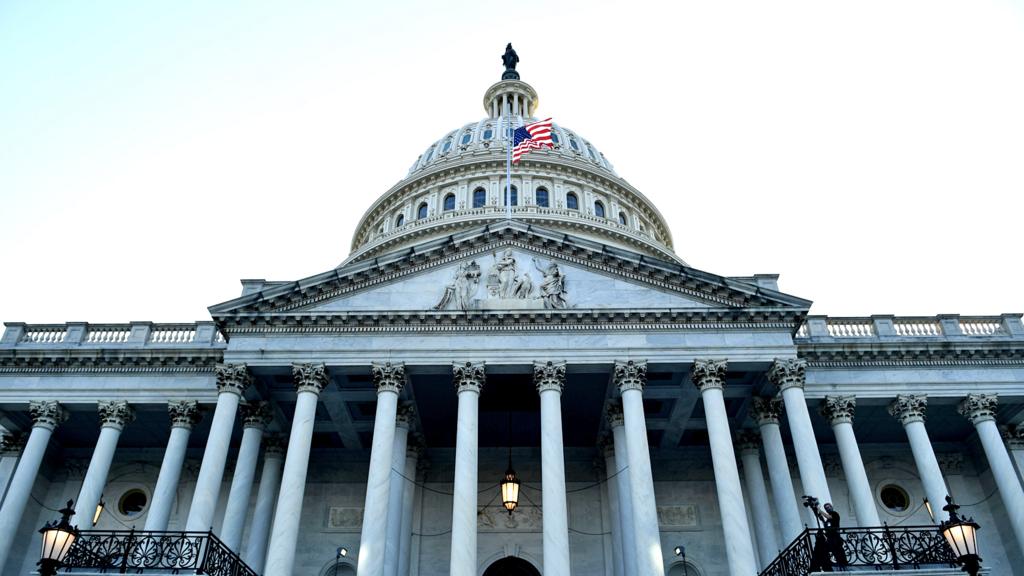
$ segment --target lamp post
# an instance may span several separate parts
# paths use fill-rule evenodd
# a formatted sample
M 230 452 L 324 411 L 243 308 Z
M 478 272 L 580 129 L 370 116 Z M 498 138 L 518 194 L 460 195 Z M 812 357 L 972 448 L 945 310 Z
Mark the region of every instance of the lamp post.
M 92 525 L 94 528 L 97 524 L 105 508 L 105 502 L 102 495 L 98 503 L 92 519 Z
M 75 514 L 73 507 L 73 501 L 69 500 L 65 508 L 59 511 L 62 515 L 62 519 L 44 525 L 39 531 L 42 536 L 41 557 L 38 564 L 40 576 L 55 576 L 79 534 L 77 527 L 71 526 L 69 521 L 71 516 Z
M 336 562 L 334 567 L 333 576 L 337 576 L 340 560 L 343 557 L 347 557 L 348 552 L 346 548 L 342 547 L 338 547 L 336 555 Z
M 520 482 L 512 466 L 510 453 L 509 458 L 509 465 L 504 477 L 500 484 L 503 505 L 508 512 L 510 516 L 518 504 L 519 488 Z
M 962 566 L 962 570 L 973 576 L 979 574 L 981 558 L 977 554 L 977 532 L 981 527 L 971 518 L 965 518 L 956 512 L 961 507 L 955 504 L 948 494 L 946 498 L 947 503 L 943 508 L 949 515 L 949 520 L 940 523 L 940 532 L 952 550 L 958 561 Z
M 686 560 L 685 545 L 679 545 L 674 548 L 675 555 L 681 558 L 684 570 L 684 576 L 688 576 L 688 566 Z

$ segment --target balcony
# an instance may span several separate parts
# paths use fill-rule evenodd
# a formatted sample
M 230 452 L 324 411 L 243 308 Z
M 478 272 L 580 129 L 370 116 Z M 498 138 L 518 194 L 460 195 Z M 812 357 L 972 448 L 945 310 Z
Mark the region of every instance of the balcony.
M 189 573 L 216 576 L 258 576 L 237 555 L 229 549 L 211 532 L 168 532 L 127 530 L 117 531 L 88 530 L 81 533 L 69 552 L 63 564 L 63 570 L 77 574 L 90 573 L 130 573 L 134 574 L 157 573 Z

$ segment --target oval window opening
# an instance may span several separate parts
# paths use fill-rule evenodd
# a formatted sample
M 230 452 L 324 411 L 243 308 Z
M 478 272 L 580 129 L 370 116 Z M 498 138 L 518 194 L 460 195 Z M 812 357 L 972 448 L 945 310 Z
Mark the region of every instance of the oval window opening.
M 883 487 L 879 493 L 879 497 L 883 505 L 889 510 L 895 512 L 903 512 L 909 509 L 910 503 L 910 498 L 907 492 L 902 488 L 894 484 L 890 484 Z
M 118 511 L 124 516 L 128 518 L 134 518 L 142 514 L 148 502 L 148 497 L 141 489 L 131 489 L 123 494 L 118 501 Z

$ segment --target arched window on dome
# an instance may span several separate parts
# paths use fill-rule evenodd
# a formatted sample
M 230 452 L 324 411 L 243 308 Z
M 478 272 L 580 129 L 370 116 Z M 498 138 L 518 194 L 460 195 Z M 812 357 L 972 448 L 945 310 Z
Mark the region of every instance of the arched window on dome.
M 404 222 L 404 214 L 400 214 L 396 217 L 395 222 L 395 227 L 397 228 L 403 226 Z
M 472 139 L 472 133 L 470 132 L 465 132 L 462 137 L 461 140 L 461 145 L 464 146 L 468 145 L 471 141 Z
M 566 195 L 566 207 L 571 210 L 579 210 L 579 204 L 577 195 L 571 192 Z
M 483 134 L 483 139 L 486 140 L 491 140 L 493 137 L 494 132 L 491 126 L 486 126 L 484 131 Z
M 426 202 L 422 202 L 419 206 L 417 210 L 417 219 L 425 219 L 428 215 L 428 206 Z
M 560 143 L 560 138 L 555 130 L 552 130 L 550 135 L 553 143 L 557 147 Z
M 591 145 L 587 144 L 589 145 L 586 146 L 588 154 L 592 160 L 596 162 L 598 161 L 593 149 Z
M 628 218 L 627 214 L 623 211 L 619 211 L 618 217 L 619 223 L 625 226 L 628 225 Z
M 536 201 L 537 206 L 544 207 L 550 207 L 549 194 L 547 189 L 543 187 L 538 187 L 535 193 Z
M 444 197 L 443 202 L 443 211 L 453 211 L 455 208 L 455 194 L 449 193 Z
M 595 201 L 594 208 L 594 212 L 596 217 L 605 218 L 605 207 L 601 201 Z
M 513 184 L 508 192 L 509 199 L 510 197 L 509 205 L 514 206 L 518 206 L 518 188 Z
M 425 164 L 430 161 L 431 158 L 435 150 L 435 146 L 431 146 L 428 150 L 424 155 L 423 159 L 423 163 Z
M 452 141 L 453 140 L 449 139 L 445 141 L 445 142 L 442 149 L 442 154 L 447 154 L 450 150 L 452 146 Z
M 478 188 L 474 190 L 472 198 L 472 208 L 479 208 L 483 207 L 486 203 L 486 191 L 482 188 Z
M 574 138 L 570 138 L 569 142 L 571 147 L 574 151 L 579 152 L 580 150 L 579 146 L 577 142 Z

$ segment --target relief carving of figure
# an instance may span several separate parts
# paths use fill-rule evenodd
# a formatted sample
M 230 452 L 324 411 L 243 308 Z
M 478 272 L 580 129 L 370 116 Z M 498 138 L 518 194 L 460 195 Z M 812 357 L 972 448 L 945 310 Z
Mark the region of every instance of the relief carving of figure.
M 440 302 L 433 309 L 440 310 L 451 308 L 462 310 L 470 309 L 473 295 L 477 292 L 482 269 L 473 260 L 469 264 L 460 265 L 456 270 L 452 283 L 446 287 Z
M 516 287 L 517 265 L 511 249 L 506 249 L 500 258 L 495 254 L 495 268 L 497 272 L 498 286 L 498 296 L 501 298 L 513 298 Z
M 540 295 L 544 302 L 545 308 L 550 309 L 563 309 L 567 307 L 567 303 L 565 299 L 567 292 L 565 288 L 565 278 L 558 266 L 553 260 L 548 262 L 547 266 L 543 267 L 538 263 L 537 259 L 533 259 L 534 267 L 543 274 L 543 280 L 540 285 Z

